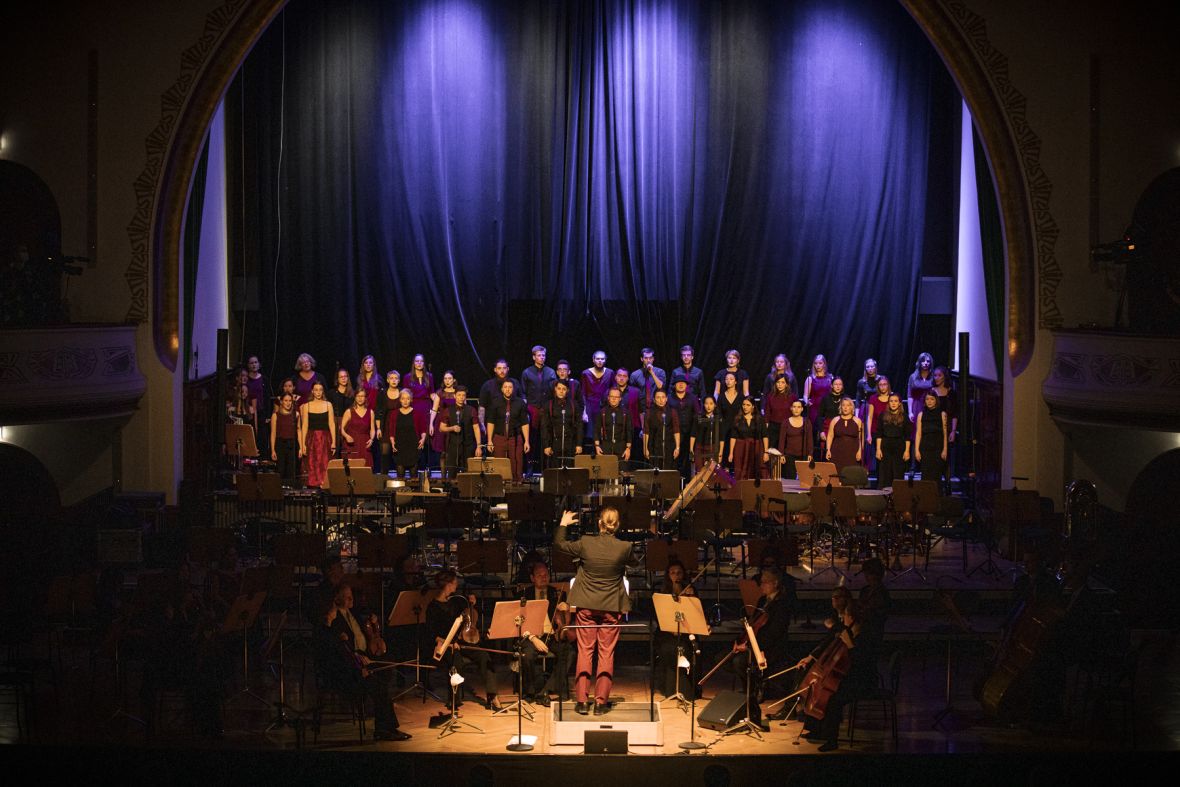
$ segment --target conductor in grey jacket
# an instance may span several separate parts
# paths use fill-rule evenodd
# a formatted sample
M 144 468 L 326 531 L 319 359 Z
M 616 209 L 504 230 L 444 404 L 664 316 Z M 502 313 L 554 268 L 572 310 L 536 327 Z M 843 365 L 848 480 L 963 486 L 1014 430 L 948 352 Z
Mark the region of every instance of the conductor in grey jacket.
M 607 626 L 603 628 L 576 628 L 577 654 L 575 692 L 577 713 L 586 715 L 593 701 L 595 716 L 609 712 L 609 697 L 613 680 L 614 654 L 619 634 L 618 624 L 622 614 L 630 610 L 630 600 L 623 582 L 626 568 L 639 566 L 638 558 L 633 555 L 631 544 L 614 538 L 620 524 L 619 512 L 610 506 L 601 510 L 597 535 L 584 535 L 579 541 L 567 541 L 566 528 L 577 520 L 577 513 L 564 512 L 554 538 L 554 547 L 581 562 L 568 596 L 569 605 L 576 608 L 575 624 L 579 626 Z M 590 693 L 591 674 L 596 674 L 593 697 Z M 593 662 L 597 647 L 597 671 L 593 673 Z

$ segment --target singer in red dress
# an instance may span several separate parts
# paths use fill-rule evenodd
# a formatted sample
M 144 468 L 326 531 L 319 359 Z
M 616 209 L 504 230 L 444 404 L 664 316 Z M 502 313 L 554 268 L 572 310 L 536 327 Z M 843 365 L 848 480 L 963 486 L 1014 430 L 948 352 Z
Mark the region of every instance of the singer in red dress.
M 814 357 L 809 375 L 804 382 L 803 400 L 808 409 L 808 414 L 813 426 L 818 429 L 820 418 L 820 406 L 831 387 L 831 379 L 824 354 L 819 354 Z
M 442 386 L 432 394 L 432 408 L 430 414 L 430 423 L 429 432 L 432 450 L 441 456 L 446 444 L 446 434 L 439 429 L 441 420 L 445 413 L 454 408 L 456 379 L 452 370 L 445 370 L 442 376 Z
M 324 487 L 327 483 L 327 466 L 336 446 L 336 420 L 331 403 L 326 400 L 323 382 L 316 382 L 310 389 L 310 399 L 300 407 L 300 456 L 304 459 L 308 487 Z
M 368 406 L 368 396 L 365 388 L 361 388 L 355 392 L 353 406 L 346 410 L 341 420 L 341 430 L 344 442 L 344 453 L 348 458 L 350 463 L 359 463 L 370 467 L 370 451 L 375 439 L 375 419 L 372 411 Z

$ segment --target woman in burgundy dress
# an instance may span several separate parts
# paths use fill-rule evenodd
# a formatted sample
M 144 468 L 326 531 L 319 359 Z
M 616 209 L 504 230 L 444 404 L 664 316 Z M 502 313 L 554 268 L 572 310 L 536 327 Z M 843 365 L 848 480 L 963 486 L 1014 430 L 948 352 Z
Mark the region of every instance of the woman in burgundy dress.
M 442 417 L 453 410 L 455 403 L 455 393 L 456 379 L 452 370 L 446 370 L 442 376 L 442 386 L 432 394 L 432 408 L 430 412 L 429 432 L 432 450 L 439 456 L 444 452 L 446 444 L 446 433 L 439 429 Z
M 366 355 L 362 360 L 355 382 L 355 390 L 365 389 L 366 395 L 366 400 L 370 409 L 375 411 L 377 405 L 383 392 L 383 384 L 374 356 Z M 370 463 L 376 472 L 380 472 L 381 457 L 380 424 L 374 414 L 374 419 L 377 432 L 370 449 Z
M 730 431 L 729 446 L 729 454 L 734 470 L 734 480 L 755 479 L 762 477 L 762 469 L 769 458 L 768 451 L 769 446 L 762 418 L 758 414 L 753 401 L 750 397 L 743 397 L 741 401 L 739 414 L 734 421 Z
M 861 417 L 865 425 L 866 436 L 866 444 L 869 449 L 864 455 L 866 468 L 872 470 L 876 465 L 874 445 L 876 437 L 879 433 L 881 419 L 887 410 L 892 392 L 890 380 L 883 375 L 878 375 L 875 391 L 867 398 Z
M 292 485 L 298 477 L 298 457 L 300 453 L 298 439 L 298 414 L 295 408 L 293 392 L 285 392 L 279 398 L 279 403 L 270 418 L 270 444 L 271 458 L 276 464 L 277 470 L 283 482 Z
M 344 444 L 344 454 L 351 463 L 361 462 L 366 466 L 370 465 L 370 449 L 375 440 L 375 421 L 372 411 L 368 406 L 368 398 L 366 389 L 362 388 L 355 392 L 353 406 L 346 410 L 342 417 L 341 428 Z
M 791 403 L 790 414 L 782 426 L 778 448 L 784 456 L 784 478 L 793 479 L 797 477 L 795 461 L 810 461 L 814 454 L 814 430 L 810 421 L 804 414 L 804 403 L 798 399 Z
M 771 392 L 763 399 L 763 411 L 769 444 L 779 450 L 780 437 L 782 424 L 787 420 L 791 411 L 791 406 L 795 399 L 790 389 L 788 377 L 781 374 L 776 377 Z
M 831 380 L 825 356 L 820 354 L 814 357 L 809 376 L 805 379 L 802 399 L 807 407 L 809 417 L 814 427 L 818 428 L 820 420 L 820 405 L 831 389 Z
M 415 423 L 415 429 L 421 434 L 430 434 L 431 415 L 435 385 L 432 373 L 427 371 L 424 355 L 418 354 L 413 357 L 412 367 L 403 382 L 403 387 L 411 392 Z M 430 447 L 428 443 L 421 448 L 418 464 L 419 469 L 428 469 L 430 465 Z
M 300 456 L 304 459 L 308 487 L 324 487 L 327 483 L 327 467 L 336 445 L 336 420 L 331 403 L 325 397 L 323 382 L 316 382 L 310 389 L 309 400 L 300 407 Z
M 863 454 L 863 423 L 855 414 L 855 404 L 851 398 L 845 396 L 840 403 L 839 416 L 832 421 L 828 428 L 826 458 L 834 463 L 838 472 L 848 465 L 860 464 Z
M 933 385 L 933 359 L 931 354 L 927 352 L 921 352 L 917 358 L 914 371 L 909 377 L 907 384 L 907 391 L 909 402 L 909 415 L 911 422 L 915 421 L 918 413 L 922 411 L 924 395 Z
M 295 366 L 296 375 L 292 378 L 295 385 L 296 402 L 305 403 L 309 401 L 311 389 L 317 382 L 326 388 L 326 384 L 322 375 L 315 371 L 316 363 L 315 359 L 308 353 L 302 353 L 298 356 Z

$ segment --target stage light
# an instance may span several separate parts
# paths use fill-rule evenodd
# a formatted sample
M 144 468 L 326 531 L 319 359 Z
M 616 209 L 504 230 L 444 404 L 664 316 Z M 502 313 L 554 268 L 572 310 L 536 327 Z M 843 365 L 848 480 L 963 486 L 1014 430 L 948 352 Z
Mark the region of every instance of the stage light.
M 7 132 L 2 132 L 0 135 L 0 157 L 2 157 L 6 154 L 8 146 L 9 141 Z

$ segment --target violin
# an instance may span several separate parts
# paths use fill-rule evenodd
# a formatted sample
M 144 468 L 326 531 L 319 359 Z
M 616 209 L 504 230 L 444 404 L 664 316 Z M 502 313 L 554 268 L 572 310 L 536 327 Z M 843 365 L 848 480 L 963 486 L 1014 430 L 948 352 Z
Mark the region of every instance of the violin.
M 363 627 L 367 643 L 367 650 L 369 655 L 373 657 L 380 657 L 386 654 L 388 650 L 387 645 L 382 636 L 379 623 L 375 616 L 370 616 L 366 621 Z
M 478 611 L 475 606 L 473 597 L 469 597 L 467 607 L 462 614 L 463 621 L 459 637 L 465 642 L 472 645 L 477 644 L 480 640 L 480 635 L 478 627 Z
M 672 596 L 677 597 L 684 595 L 695 595 L 695 590 L 694 585 L 705 573 L 713 561 L 711 558 L 700 568 L 695 576 L 682 586 L 678 583 L 672 583 Z

